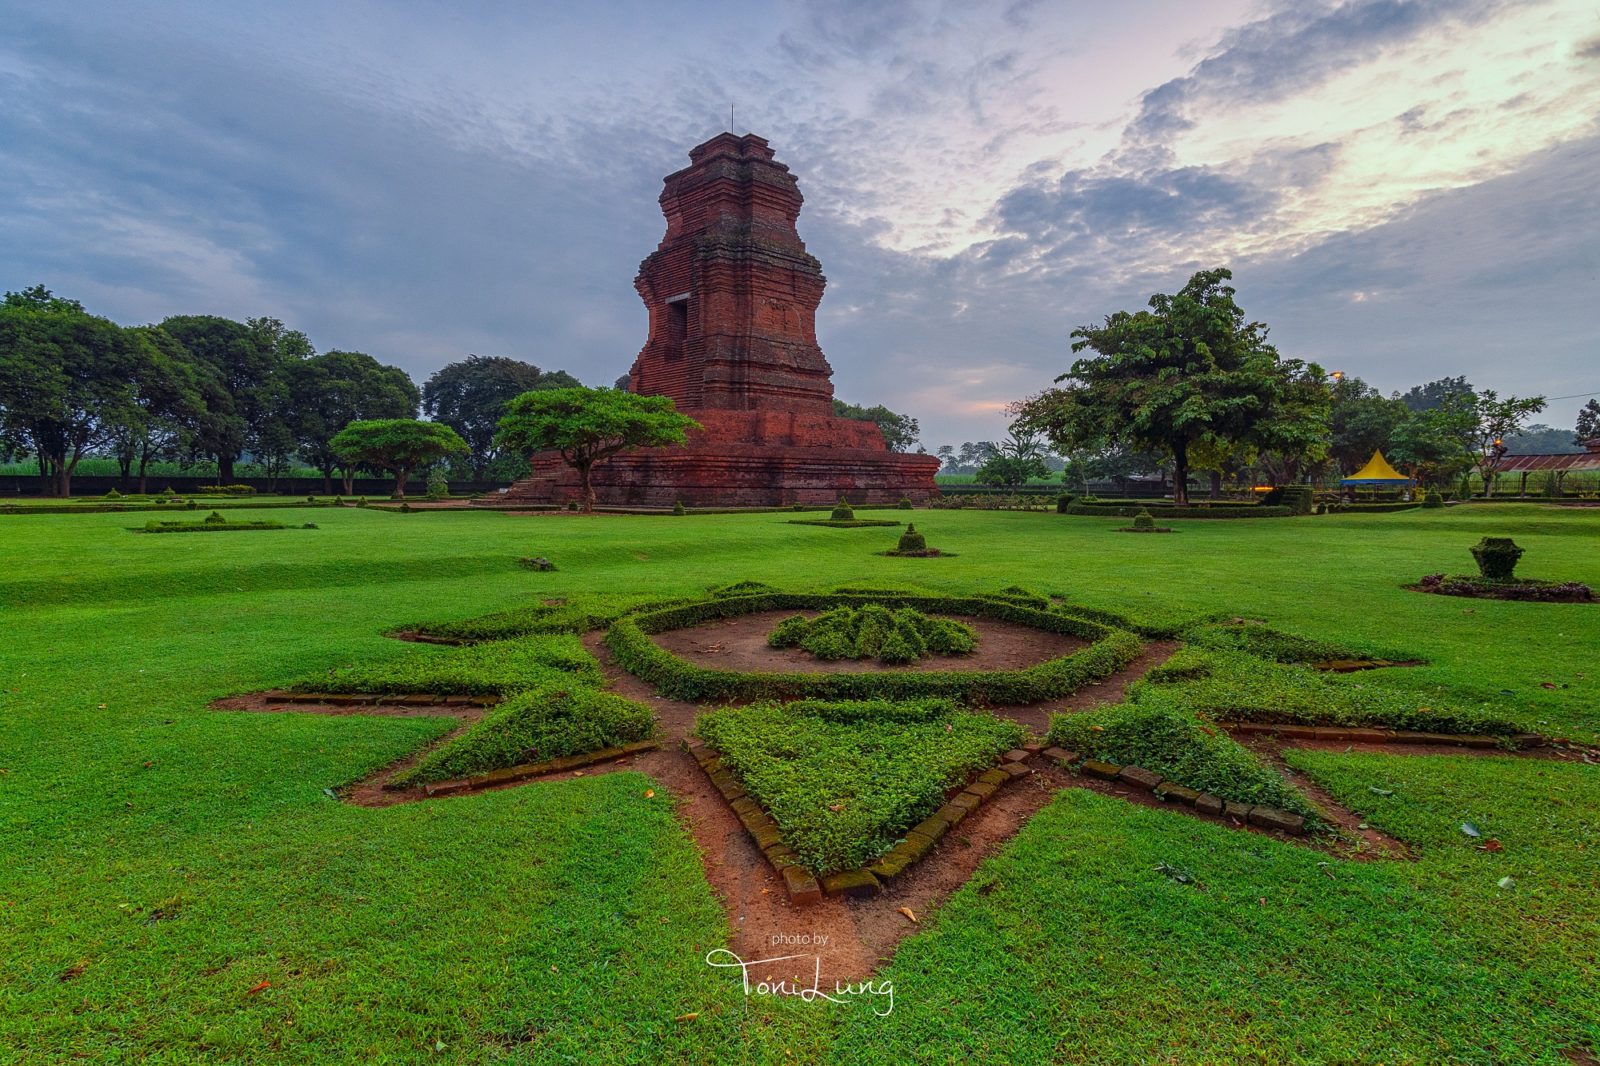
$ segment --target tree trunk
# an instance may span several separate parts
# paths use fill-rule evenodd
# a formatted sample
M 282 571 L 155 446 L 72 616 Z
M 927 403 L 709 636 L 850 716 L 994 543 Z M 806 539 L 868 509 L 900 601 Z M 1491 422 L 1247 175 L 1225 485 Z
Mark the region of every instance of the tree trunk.
M 234 479 L 234 469 L 235 457 L 231 456 L 218 455 L 218 477 L 219 483 L 225 485 L 233 483 Z
M 1219 471 L 1210 471 L 1210 498 L 1216 499 L 1221 497 L 1222 476 Z
M 583 497 L 582 510 L 586 513 L 593 513 L 595 504 L 596 495 L 592 483 L 592 463 L 577 463 L 577 469 L 580 479 Z
M 141 456 L 139 461 L 138 484 L 137 492 L 141 495 L 147 494 L 147 467 L 149 458 L 147 450 Z
M 332 473 L 333 469 L 332 465 L 323 467 L 324 495 L 332 495 Z
M 405 500 L 405 485 L 410 473 L 410 468 L 401 467 L 403 468 L 395 468 L 396 478 L 396 483 L 394 492 L 392 498 L 400 500 Z
M 354 495 L 353 483 L 354 477 L 354 471 L 352 467 L 344 467 L 342 473 L 342 481 L 343 495 L 348 496 Z
M 1186 446 L 1180 444 L 1174 448 L 1174 463 L 1173 494 L 1174 504 L 1178 506 L 1186 506 L 1188 502 L 1188 488 L 1187 484 L 1189 467 Z

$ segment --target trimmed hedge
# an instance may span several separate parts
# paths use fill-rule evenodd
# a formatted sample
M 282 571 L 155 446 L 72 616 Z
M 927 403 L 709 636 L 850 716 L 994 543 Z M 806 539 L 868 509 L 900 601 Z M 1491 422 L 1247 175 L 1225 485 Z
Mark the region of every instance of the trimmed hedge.
M 977 645 L 977 633 L 969 626 L 949 618 L 935 618 L 908 607 L 895 610 L 879 605 L 856 607 L 838 606 L 813 619 L 797 614 L 781 622 L 767 637 L 767 645 L 774 648 L 800 647 L 822 660 L 876 658 L 888 664 L 905 664 L 933 654 L 954 655 L 970 653 Z
M 1051 743 L 1099 759 L 1123 765 L 1137 765 L 1178 783 L 1234 802 L 1266 805 L 1317 818 L 1314 808 L 1276 772 L 1260 763 L 1253 754 L 1219 731 L 1208 729 L 1167 701 L 1146 700 L 1136 704 L 1126 703 L 1085 712 L 1052 715 L 1048 738 Z
M 1386 513 L 1404 511 L 1420 508 L 1422 505 L 1420 501 L 1408 502 L 1395 502 L 1350 503 L 1338 502 L 1330 502 L 1325 505 L 1325 512 L 1329 514 L 1354 513 Z
M 1453 705 L 1433 697 L 1373 683 L 1369 675 L 1342 675 L 1321 673 L 1302 666 L 1271 663 L 1243 652 L 1198 650 L 1181 661 L 1182 671 L 1155 671 L 1129 687 L 1128 700 L 1138 704 L 1150 699 L 1171 702 L 1218 721 L 1384 728 L 1447 734 L 1509 736 L 1523 731 L 1514 721 L 1488 710 Z
M 700 716 L 696 732 L 720 754 L 721 764 L 776 821 L 783 843 L 794 850 L 802 867 L 821 875 L 866 865 L 891 848 L 912 828 L 940 806 L 947 791 L 964 785 L 972 774 L 992 766 L 1001 753 L 1023 742 L 1024 728 L 989 715 L 964 712 L 950 700 L 930 699 L 899 702 L 883 700 L 827 702 L 761 703 L 715 710 Z
M 135 529 L 135 532 L 158 534 L 173 533 L 218 532 L 265 530 L 278 530 L 292 528 L 282 523 L 269 521 L 229 522 L 217 521 L 208 519 L 197 522 L 165 522 L 150 520 L 144 527 Z
M 484 774 L 494 770 L 599 750 L 650 738 L 655 733 L 655 720 L 649 706 L 581 684 L 564 684 L 547 684 L 518 693 L 497 705 L 479 721 L 422 758 L 415 766 L 393 778 L 392 785 L 402 786 Z
M 815 698 L 844 699 L 943 696 L 1000 704 L 1025 704 L 1067 694 L 1117 671 L 1139 655 L 1143 645 L 1132 633 L 1064 614 L 1035 610 L 988 598 L 901 595 L 794 594 L 778 593 L 704 601 L 623 616 L 613 624 L 605 637 L 619 664 L 670 697 L 687 700 L 733 699 L 738 700 Z M 742 672 L 702 668 L 679 658 L 650 640 L 650 635 L 718 619 L 771 610 L 825 610 L 838 606 L 863 606 L 875 603 L 936 613 L 978 615 L 1095 641 L 1089 648 L 1028 668 L 1009 671 L 946 671 L 813 674 Z
M 1398 661 L 1415 659 L 1410 655 L 1384 651 L 1368 647 L 1354 647 L 1301 637 L 1276 630 L 1264 625 L 1245 622 L 1208 622 L 1189 627 L 1181 634 L 1186 643 L 1215 650 L 1243 652 L 1278 663 L 1312 664 L 1340 660 L 1357 660 L 1380 659 Z
M 903 525 L 902 521 L 871 519 L 830 519 L 802 520 L 789 520 L 789 524 L 838 528 L 885 527 L 897 527 Z
M 1295 512 L 1289 507 L 1252 504 L 1232 505 L 1218 503 L 1209 505 L 1165 506 L 1155 511 L 1163 520 L 1176 518 L 1197 519 L 1274 518 L 1293 516 Z M 1067 505 L 1065 513 L 1070 515 L 1133 518 L 1150 504 L 1143 502 L 1129 505 L 1117 504 L 1086 503 L 1075 501 Z
M 425 623 L 399 627 L 392 632 L 412 632 L 463 643 L 501 641 L 530 635 L 567 633 L 579 634 L 607 626 L 624 614 L 639 609 L 664 607 L 684 602 L 684 598 L 664 598 L 640 595 L 591 595 L 576 601 L 538 602 L 457 621 Z
M 309 676 L 290 686 L 297 691 L 386 694 L 426 694 L 508 695 L 546 685 L 601 684 L 604 678 L 598 663 L 573 635 L 547 635 L 447 649 L 417 645 L 398 657 L 385 661 L 335 668 L 320 675 Z

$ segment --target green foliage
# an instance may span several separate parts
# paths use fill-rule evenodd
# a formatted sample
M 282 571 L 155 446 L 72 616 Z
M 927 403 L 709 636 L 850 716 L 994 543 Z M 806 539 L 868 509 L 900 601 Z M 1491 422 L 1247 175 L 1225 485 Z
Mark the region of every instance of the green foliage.
M 1050 598 L 1031 589 L 1016 585 L 1009 585 L 995 592 L 983 594 L 985 598 L 1002 601 L 1017 606 L 1039 611 L 1048 610 L 1051 606 Z
M 495 770 L 600 750 L 650 738 L 655 733 L 655 717 L 648 706 L 580 683 L 548 683 L 511 695 L 459 735 L 425 755 L 412 769 L 395 777 L 393 784 L 408 785 L 479 775 Z
M 1159 508 L 1162 519 L 1233 519 L 1290 517 L 1295 513 L 1289 507 L 1251 504 L 1239 505 L 1197 503 L 1191 506 L 1172 506 Z M 1092 503 L 1079 499 L 1069 504 L 1066 513 L 1073 515 L 1135 518 L 1140 510 L 1148 510 L 1148 503 L 1118 504 Z
M 1154 532 L 1156 528 L 1154 519 L 1148 510 L 1142 510 L 1134 517 L 1133 524 L 1133 529 L 1141 531 Z
M 544 371 L 534 365 L 513 358 L 470 355 L 464 360 L 449 363 L 433 374 L 422 387 L 422 408 L 429 418 L 453 428 L 469 446 L 464 461 L 472 479 L 482 480 L 491 476 L 492 470 L 499 470 L 502 475 L 520 476 L 526 472 L 526 455 L 500 449 L 495 442 L 499 422 L 511 400 L 524 392 L 582 386 L 578 380 L 564 371 Z
M 897 504 L 897 509 L 906 510 L 914 510 L 912 502 L 908 497 L 902 496 Z
M 143 532 L 150 533 L 222 532 L 284 529 L 289 527 L 282 523 L 262 520 L 239 522 L 229 522 L 214 510 L 211 515 L 199 522 L 164 521 L 152 519 L 146 523 Z
M 830 518 L 828 519 L 790 519 L 787 524 L 796 525 L 819 526 L 836 528 L 898 527 L 902 524 L 898 521 L 883 519 L 840 519 Z M 839 510 L 835 509 L 834 514 L 838 514 Z
M 448 498 L 450 494 L 448 482 L 443 467 L 436 467 L 429 472 L 426 491 L 429 500 L 443 500 Z
M 1132 634 L 1095 622 L 1054 612 L 1037 611 L 990 599 L 897 594 L 892 595 L 798 594 L 783 593 L 696 602 L 624 616 L 613 624 L 605 637 L 618 663 L 668 696 L 684 700 L 813 698 L 842 699 L 941 696 L 1005 704 L 1029 703 L 1066 694 L 1115 672 L 1138 655 L 1143 645 Z M 699 667 L 673 655 L 650 639 L 650 634 L 759 611 L 778 610 L 825 610 L 839 606 L 863 606 L 874 603 L 893 608 L 912 607 L 927 613 L 975 615 L 1000 619 L 1095 641 L 1087 648 L 1026 669 L 979 671 L 904 671 L 845 673 L 744 673 Z
M 203 521 L 204 524 L 221 524 L 227 521 L 225 517 L 220 512 L 213 510 Z
M 874 422 L 882 432 L 889 450 L 899 452 L 909 452 L 917 445 L 920 428 L 916 418 L 891 411 L 882 405 L 867 407 L 849 404 L 835 397 L 833 401 L 834 416 L 856 420 Z
M 1430 489 L 1426 493 L 1423 498 L 1421 506 L 1426 509 L 1441 509 L 1445 507 L 1445 500 L 1443 496 L 1439 491 Z
M 1321 673 L 1299 665 L 1275 664 L 1242 652 L 1207 651 L 1208 662 L 1186 658 L 1183 679 L 1154 675 L 1130 687 L 1129 694 L 1133 702 L 1142 702 L 1159 686 L 1172 703 L 1215 720 L 1385 728 L 1448 734 L 1509 735 L 1520 731 L 1516 724 L 1493 707 L 1464 705 L 1460 701 L 1434 696 L 1424 696 L 1395 686 L 1372 672 L 1342 675 Z
M 394 659 L 337 667 L 302 679 L 292 687 L 300 691 L 387 694 L 425 693 L 429 694 L 508 695 L 545 685 L 600 684 L 603 678 L 598 664 L 574 635 L 545 634 L 451 649 L 415 644 Z
M 666 607 L 684 600 L 648 595 L 622 594 L 590 594 L 573 601 L 559 600 L 540 601 L 462 620 L 430 622 L 401 627 L 434 637 L 470 643 L 486 641 L 500 641 L 537 634 L 580 634 L 607 626 L 627 612 L 641 609 Z
M 677 412 L 671 399 L 664 396 L 645 396 L 608 389 L 592 389 L 577 387 L 526 391 L 508 402 L 494 440 L 495 446 L 525 455 L 554 449 L 578 472 L 583 492 L 583 510 L 593 511 L 592 466 L 630 448 L 681 445 L 687 441 L 687 431 L 700 428 L 697 422 Z
M 914 524 L 910 524 L 900 537 L 897 546 L 897 550 L 903 552 L 918 552 L 927 550 L 926 540 L 923 534 L 916 531 Z
M 699 717 L 696 732 L 721 754 L 722 763 L 777 823 L 784 843 L 796 851 L 801 864 L 818 875 L 856 868 L 876 859 L 942 803 L 946 792 L 993 764 L 999 755 L 1022 741 L 1023 728 L 987 715 L 960 711 L 950 700 L 880 701 L 761 703 L 715 710 Z
M 768 645 L 775 648 L 799 647 L 825 660 L 876 658 L 891 665 L 905 664 L 930 655 L 956 655 L 969 653 L 977 646 L 978 635 L 972 627 L 948 618 L 934 618 L 912 608 L 892 609 L 875 603 L 859 607 L 838 606 L 811 620 L 799 614 L 780 623 L 767 637 Z
M 1052 715 L 1048 738 L 1053 744 L 1120 765 L 1139 765 L 1175 782 L 1234 802 L 1266 805 L 1314 817 L 1315 812 L 1301 794 L 1285 782 L 1282 777 L 1220 731 L 1203 726 L 1172 701 L 1149 697 L 1137 703 L 1126 703 L 1088 711 Z
M 671 513 L 675 516 L 683 516 L 687 514 L 686 510 L 681 499 L 674 501 Z
M 709 590 L 712 597 L 723 598 L 770 593 L 780 591 L 773 586 L 764 582 L 752 580 L 741 581 L 714 587 Z
M 366 464 L 389 470 L 396 478 L 394 497 L 404 499 L 406 482 L 414 469 L 466 452 L 466 445 L 454 431 L 442 424 L 411 419 L 382 419 L 351 422 L 329 440 L 329 448 L 342 462 L 352 465 Z
M 1073 353 L 1089 349 L 1097 354 L 1076 360 L 1062 379 L 1070 384 L 1046 391 L 1023 405 L 1023 421 L 1048 434 L 1059 451 L 1068 452 L 1114 444 L 1172 455 L 1176 502 L 1185 503 L 1191 451 L 1208 441 L 1286 449 L 1298 456 L 1308 453 L 1326 433 L 1328 403 L 1320 368 L 1294 360 L 1282 360 L 1266 339 L 1266 325 L 1248 321 L 1234 299 L 1230 270 L 1217 269 L 1197 272 L 1177 295 L 1154 294 L 1146 311 L 1113 313 L 1099 326 L 1085 326 L 1073 331 Z
M 1516 545 L 1513 539 L 1508 537 L 1485 537 L 1470 549 L 1484 579 L 1492 581 L 1508 581 L 1512 579 L 1516 565 L 1525 551 Z
M 847 501 L 842 496 L 831 511 L 830 520 L 834 522 L 847 522 L 856 520 L 853 510 Z
M 1275 662 L 1310 664 L 1341 660 L 1387 659 L 1392 661 L 1407 660 L 1410 656 L 1367 647 L 1356 647 L 1299 637 L 1254 622 L 1235 620 L 1203 623 L 1184 629 L 1182 636 L 1187 643 L 1220 651 L 1240 651 Z
M 414 418 L 419 400 L 419 391 L 403 369 L 383 365 L 366 353 L 334 350 L 283 365 L 280 374 L 287 413 L 285 421 L 303 457 L 323 474 L 326 484 L 342 460 L 332 446 L 332 439 L 352 422 Z M 353 474 L 353 465 L 345 463 L 346 476 Z
M 1069 513 L 1069 508 L 1074 499 L 1073 495 L 1064 493 L 1057 496 L 1056 507 L 1056 513 L 1061 514 Z
M 1314 490 L 1310 485 L 1302 484 L 1293 484 L 1282 487 L 1282 503 L 1293 515 L 1307 515 L 1312 513 L 1314 498 Z

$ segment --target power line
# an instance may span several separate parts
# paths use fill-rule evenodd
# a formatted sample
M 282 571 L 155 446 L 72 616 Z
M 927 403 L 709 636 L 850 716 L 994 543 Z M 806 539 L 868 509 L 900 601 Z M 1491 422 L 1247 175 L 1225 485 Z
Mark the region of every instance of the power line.
M 1547 397 L 1548 400 L 1558 400 L 1576 398 L 1585 398 L 1589 397 L 1600 396 L 1600 391 L 1583 394 L 1576 394 L 1565 396 Z

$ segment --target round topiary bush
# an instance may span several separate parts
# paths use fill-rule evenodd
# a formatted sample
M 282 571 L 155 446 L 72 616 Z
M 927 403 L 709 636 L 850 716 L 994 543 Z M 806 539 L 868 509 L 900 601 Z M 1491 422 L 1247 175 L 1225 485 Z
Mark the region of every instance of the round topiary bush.
M 1477 562 L 1482 577 L 1488 580 L 1507 581 L 1512 579 L 1514 570 L 1524 551 L 1510 537 L 1486 537 L 1469 550 Z
M 222 524 L 226 522 L 226 518 L 217 511 L 214 510 L 202 521 L 206 524 Z
M 1154 518 L 1147 509 L 1143 509 L 1133 518 L 1133 528 L 1140 531 L 1146 531 L 1153 532 L 1155 528 Z
M 855 517 L 853 509 L 842 496 L 838 501 L 833 510 L 830 517 L 832 521 L 853 521 Z
M 899 538 L 897 550 L 902 552 L 925 551 L 927 547 L 925 536 L 916 531 L 914 524 L 909 524 Z
M 687 513 L 683 503 L 681 500 L 675 500 L 671 513 L 675 516 L 683 516 Z
M 1071 494 L 1064 494 L 1058 496 L 1056 504 L 1056 512 L 1059 514 L 1066 514 L 1074 498 Z
M 578 504 L 576 500 L 567 502 L 566 509 L 570 512 L 574 512 L 578 510 Z
M 1430 490 L 1425 495 L 1422 502 L 1422 507 L 1427 508 L 1442 508 L 1446 505 L 1442 494 L 1435 490 Z
M 909 510 L 913 509 L 913 505 L 911 501 L 908 497 L 902 496 L 897 504 L 897 508 L 903 510 Z

